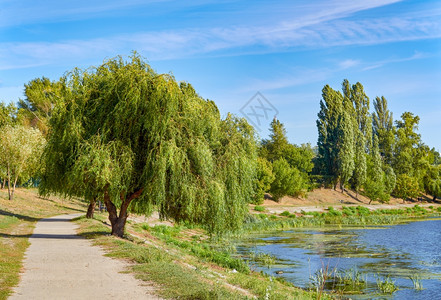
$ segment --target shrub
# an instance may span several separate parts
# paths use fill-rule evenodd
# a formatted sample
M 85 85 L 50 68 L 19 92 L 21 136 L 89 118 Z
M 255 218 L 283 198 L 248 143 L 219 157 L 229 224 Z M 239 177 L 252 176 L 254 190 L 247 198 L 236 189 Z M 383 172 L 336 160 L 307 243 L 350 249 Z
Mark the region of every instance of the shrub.
M 254 209 L 255 211 L 262 212 L 266 210 L 263 206 L 260 206 L 258 205 L 254 207 Z
M 371 213 L 371 212 L 368 208 L 361 206 L 357 206 L 356 208 L 359 215 L 364 216 L 370 215 Z
M 418 180 L 417 178 L 408 176 L 407 174 L 402 174 L 397 176 L 396 184 L 394 192 L 395 196 L 404 200 L 408 198 L 416 198 L 418 195 L 420 191 Z
M 342 212 L 347 216 L 352 216 L 356 214 L 357 214 L 356 208 L 354 207 L 343 207 Z
M 255 193 L 251 202 L 251 203 L 256 204 L 262 204 L 264 200 L 264 194 L 269 191 L 271 184 L 274 180 L 274 176 L 271 163 L 264 158 L 260 157 L 257 159 L 256 178 L 254 183 L 255 187 Z
M 277 200 L 286 195 L 297 196 L 302 194 L 304 185 L 304 180 L 300 173 L 298 169 L 290 166 L 288 162 L 284 159 L 277 159 L 273 164 L 273 173 L 275 178 L 271 185 L 270 192 L 273 197 Z
M 290 212 L 286 211 L 283 212 L 279 214 L 282 216 L 289 217 L 291 215 Z

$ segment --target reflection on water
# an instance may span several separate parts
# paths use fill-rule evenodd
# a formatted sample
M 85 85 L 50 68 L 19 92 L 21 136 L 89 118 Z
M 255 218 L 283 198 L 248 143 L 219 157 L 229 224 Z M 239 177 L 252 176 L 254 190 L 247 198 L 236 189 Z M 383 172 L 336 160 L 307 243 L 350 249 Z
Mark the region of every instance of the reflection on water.
M 245 240 L 240 241 L 238 248 L 239 254 L 245 254 L 251 251 L 266 252 L 276 257 L 276 264 L 269 268 L 262 266 L 255 267 L 274 276 L 280 276 L 297 285 L 305 288 L 309 286 L 311 275 L 321 268 L 337 269 L 342 270 L 356 269 L 367 276 L 368 286 L 363 290 L 364 296 L 354 296 L 358 298 L 384 297 L 378 293 L 375 282 L 376 277 L 390 276 L 401 289 L 393 294 L 393 299 L 439 299 L 441 292 L 441 220 L 428 220 L 392 226 L 355 228 L 351 227 L 332 227 L 308 229 L 299 229 L 254 235 Z M 424 290 L 415 290 L 409 276 L 418 274 L 421 279 Z

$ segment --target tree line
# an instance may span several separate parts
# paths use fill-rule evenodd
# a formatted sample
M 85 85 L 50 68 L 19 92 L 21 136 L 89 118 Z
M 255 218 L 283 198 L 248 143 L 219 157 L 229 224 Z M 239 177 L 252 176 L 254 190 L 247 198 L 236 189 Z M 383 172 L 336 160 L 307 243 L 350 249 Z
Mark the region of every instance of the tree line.
M 417 131 L 419 118 L 408 111 L 394 122 L 385 97 L 374 98 L 374 113 L 370 113 L 370 101 L 360 83 L 351 86 L 347 80 L 343 82 L 342 91 L 336 91 L 327 85 L 323 88 L 317 122 L 319 136 L 317 146 L 313 148 L 310 144 L 296 145 L 289 143 L 284 125 L 275 118 L 271 123 L 271 135 L 261 141 L 246 120 L 229 114 L 223 119 L 214 101 L 201 98 L 190 84 L 176 81 L 172 75 L 158 74 L 135 52 L 128 60 L 118 57 L 108 60 L 98 67 L 85 70 L 74 69 L 56 82 L 46 78 L 36 79 L 25 85 L 25 99 L 19 101 L 18 105 L 1 105 L 1 179 L 13 188 L 17 182 L 24 183 L 32 177 L 42 195 L 58 194 L 86 199 L 92 212 L 97 199 L 103 201 L 107 208 L 114 235 L 122 236 L 129 211 L 148 214 L 154 208 L 159 210 L 161 218 L 200 224 L 213 234 L 239 228 L 246 217 L 248 203 L 261 203 L 266 195 L 276 200 L 286 195 L 303 197 L 310 190 L 320 185 L 342 190 L 351 189 L 375 201 L 387 202 L 391 195 L 405 199 L 418 196 L 423 191 L 435 197 L 441 197 L 441 160 L 438 152 L 423 144 Z
M 357 197 L 361 193 L 372 201 L 389 202 L 391 195 L 401 199 L 418 198 L 423 192 L 431 195 L 435 201 L 441 194 L 441 158 L 439 152 L 423 143 L 418 132 L 419 117 L 410 112 L 404 112 L 399 120 L 394 121 L 392 112 L 388 108 L 387 100 L 384 96 L 375 98 L 373 102 L 373 112 L 370 111 L 370 100 L 360 82 L 351 85 L 348 80 L 343 80 L 341 91 L 334 90 L 328 84 L 323 88 L 317 120 L 318 138 L 317 146 L 313 148 L 308 144 L 299 146 L 288 143 L 285 126 L 276 118 L 271 122 L 269 139 L 263 139 L 259 144 L 258 167 L 255 204 L 263 202 L 263 194 L 268 193 L 276 200 L 286 195 L 299 196 L 318 186 L 324 186 L 345 191 L 349 189 L 355 191 Z

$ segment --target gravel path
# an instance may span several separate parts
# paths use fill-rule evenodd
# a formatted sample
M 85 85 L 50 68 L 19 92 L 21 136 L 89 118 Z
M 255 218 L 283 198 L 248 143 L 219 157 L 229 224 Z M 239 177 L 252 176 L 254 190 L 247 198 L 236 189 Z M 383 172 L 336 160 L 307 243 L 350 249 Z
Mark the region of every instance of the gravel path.
M 40 220 L 37 224 L 33 234 L 29 239 L 31 244 L 25 253 L 24 270 L 19 285 L 14 290 L 14 294 L 8 299 L 160 299 L 152 294 L 153 288 L 134 278 L 131 274 L 121 273 L 127 268 L 123 262 L 104 256 L 104 252 L 98 247 L 92 246 L 91 242 L 77 235 L 76 231 L 77 225 L 69 221 L 79 215 L 77 214 L 58 216 Z

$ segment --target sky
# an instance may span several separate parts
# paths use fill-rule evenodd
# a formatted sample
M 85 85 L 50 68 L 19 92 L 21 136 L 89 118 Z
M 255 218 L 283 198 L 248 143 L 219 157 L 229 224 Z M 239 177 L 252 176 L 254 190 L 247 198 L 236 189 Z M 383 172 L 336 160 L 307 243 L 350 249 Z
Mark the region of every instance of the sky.
M 15 102 L 24 97 L 24 84 L 35 78 L 47 77 L 55 81 L 75 67 L 86 68 L 99 65 L 105 60 L 119 55 L 128 56 L 135 50 L 159 73 L 172 73 L 177 80 L 191 83 L 202 98 L 214 100 L 224 117 L 229 112 L 248 119 L 262 139 L 267 137 L 269 125 L 275 115 L 286 127 L 289 141 L 296 144 L 309 143 L 316 146 L 317 138 L 316 122 L 322 88 L 327 84 L 339 91 L 344 78 L 352 84 L 362 83 L 372 103 L 376 96 L 385 96 L 396 121 L 405 110 L 420 116 L 419 131 L 424 143 L 441 151 L 441 1 L 353 0 L 242 1 L 226 0 L 221 1 L 115 0 L 40 1 L 0 0 L 0 101 Z

